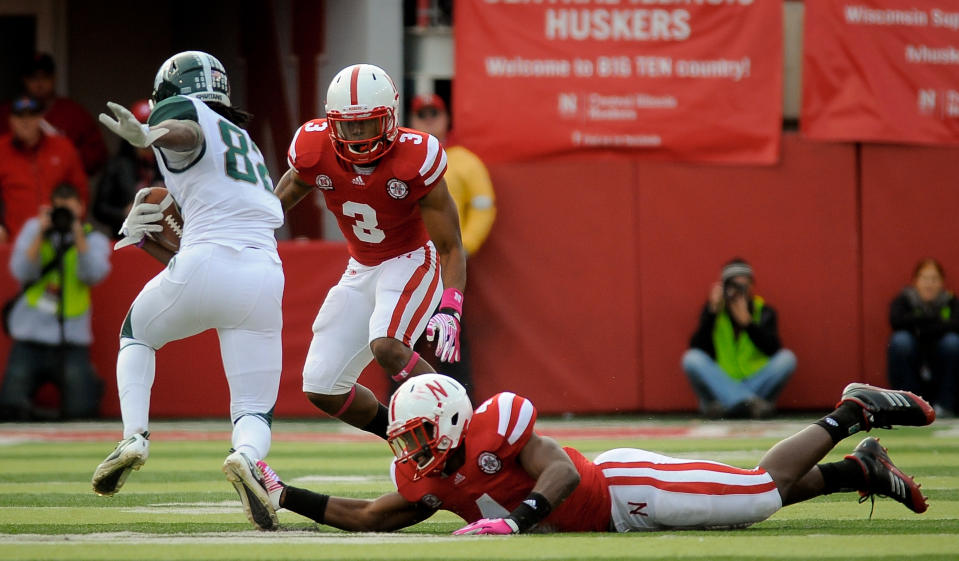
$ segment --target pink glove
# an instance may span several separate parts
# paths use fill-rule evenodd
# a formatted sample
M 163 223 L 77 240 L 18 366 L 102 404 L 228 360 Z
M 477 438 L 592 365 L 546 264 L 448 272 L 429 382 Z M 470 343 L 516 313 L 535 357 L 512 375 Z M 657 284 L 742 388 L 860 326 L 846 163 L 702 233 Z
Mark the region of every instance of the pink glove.
M 436 355 L 442 362 L 458 362 L 460 358 L 460 344 L 459 340 L 460 324 L 460 318 L 462 314 L 463 295 L 457 288 L 447 288 L 443 294 L 438 312 L 429 320 L 426 330 L 426 341 L 436 341 Z
M 516 534 L 519 530 L 515 521 L 509 518 L 503 518 L 491 519 L 483 518 L 464 527 L 453 532 L 453 535 L 503 535 Z

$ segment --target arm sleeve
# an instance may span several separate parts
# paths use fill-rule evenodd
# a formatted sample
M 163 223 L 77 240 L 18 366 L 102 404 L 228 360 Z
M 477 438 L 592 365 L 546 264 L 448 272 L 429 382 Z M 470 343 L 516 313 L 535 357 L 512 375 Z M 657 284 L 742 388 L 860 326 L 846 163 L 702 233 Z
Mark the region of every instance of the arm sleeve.
M 777 315 L 774 309 L 766 304 L 762 310 L 759 322 L 752 322 L 746 328 L 746 333 L 759 350 L 768 356 L 771 356 L 781 348 L 781 344 L 778 333 Z
M 88 247 L 87 251 L 81 254 L 78 251 L 77 277 L 84 283 L 91 286 L 97 284 L 107 276 L 111 269 L 110 257 L 111 249 L 109 239 L 99 231 L 93 231 L 87 234 L 87 241 Z
M 709 355 L 710 357 L 715 358 L 715 351 L 712 337 L 712 333 L 716 318 L 716 314 L 710 311 L 707 303 L 703 308 L 700 316 L 699 323 L 695 331 L 691 336 L 689 346 L 701 350 Z
M 456 163 L 463 168 L 458 174 L 462 177 L 465 183 L 465 195 L 467 199 L 463 201 L 457 200 L 457 206 L 463 210 L 462 214 L 464 218 L 461 228 L 463 245 L 469 255 L 475 254 L 480 248 L 488 236 L 494 222 L 496 214 L 494 189 L 486 167 L 479 158 L 470 152 L 462 154 L 462 161 Z
M 190 121 L 199 124 L 199 119 L 196 107 L 190 99 L 182 96 L 174 96 L 160 101 L 153 109 L 147 122 L 151 126 L 155 126 L 166 120 L 177 120 Z M 200 142 L 198 146 L 187 152 L 179 152 L 154 146 L 155 151 L 162 157 L 168 170 L 175 173 L 181 172 L 187 169 L 195 162 L 202 157 L 206 149 L 206 142 L 201 128 L 199 128 Z
M 24 225 L 16 239 L 10 255 L 9 268 L 12 276 L 18 280 L 22 285 L 37 279 L 42 268 L 40 260 L 35 262 L 28 259 L 27 255 L 27 251 L 29 247 L 39 233 L 39 221 L 35 218 L 31 218 Z
M 296 130 L 288 148 L 287 159 L 289 167 L 295 171 L 302 182 L 312 185 L 317 185 L 317 178 L 319 174 L 319 164 L 322 158 L 323 150 L 329 145 L 327 128 L 329 124 L 324 120 L 313 120 L 305 123 Z
M 913 332 L 917 327 L 916 317 L 905 295 L 901 294 L 891 301 L 889 313 L 889 319 L 891 327 L 893 331 L 908 331 Z
M 509 392 L 503 392 L 495 395 L 478 407 L 469 425 L 469 438 L 472 446 L 479 450 L 494 452 L 500 459 L 505 461 L 517 457 L 532 435 L 537 415 L 535 407 L 530 400 Z

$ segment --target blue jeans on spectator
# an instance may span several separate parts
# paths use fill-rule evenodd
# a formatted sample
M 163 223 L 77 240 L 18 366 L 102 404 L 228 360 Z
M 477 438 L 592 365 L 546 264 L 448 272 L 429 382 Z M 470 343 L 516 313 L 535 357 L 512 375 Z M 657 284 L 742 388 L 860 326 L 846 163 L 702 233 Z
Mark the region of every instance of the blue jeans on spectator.
M 28 420 L 35 417 L 37 412 L 32 400 L 38 389 L 47 382 L 51 382 L 58 388 L 60 396 L 60 407 L 59 416 L 63 419 L 92 418 L 97 416 L 104 385 L 90 363 L 88 347 L 73 345 L 58 346 L 19 341 L 15 341 L 11 347 L 6 370 L 0 390 L 0 418 L 11 420 Z
M 895 331 L 889 341 L 887 358 L 889 384 L 895 389 L 910 391 L 931 400 L 942 409 L 952 413 L 956 413 L 957 394 L 959 390 L 959 334 L 949 332 L 943 335 L 931 350 L 928 356 L 923 356 L 917 337 L 909 331 Z M 924 380 L 922 374 L 923 366 L 929 367 L 930 380 Z
M 705 413 L 709 403 L 718 402 L 726 412 L 735 410 L 757 397 L 773 404 L 796 368 L 797 361 L 795 355 L 787 349 L 777 351 L 763 368 L 741 381 L 734 380 L 721 368 L 715 360 L 702 350 L 693 348 L 686 351 L 682 359 L 682 368 L 686 373 L 699 399 L 701 410 Z

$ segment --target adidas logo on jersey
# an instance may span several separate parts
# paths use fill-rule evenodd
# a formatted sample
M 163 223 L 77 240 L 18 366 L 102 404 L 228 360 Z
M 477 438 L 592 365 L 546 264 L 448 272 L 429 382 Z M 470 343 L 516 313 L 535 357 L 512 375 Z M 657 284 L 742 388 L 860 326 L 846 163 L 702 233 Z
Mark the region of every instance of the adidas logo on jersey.
M 353 184 L 358 185 L 365 185 L 365 183 L 362 177 L 362 176 L 357 175 L 352 181 Z

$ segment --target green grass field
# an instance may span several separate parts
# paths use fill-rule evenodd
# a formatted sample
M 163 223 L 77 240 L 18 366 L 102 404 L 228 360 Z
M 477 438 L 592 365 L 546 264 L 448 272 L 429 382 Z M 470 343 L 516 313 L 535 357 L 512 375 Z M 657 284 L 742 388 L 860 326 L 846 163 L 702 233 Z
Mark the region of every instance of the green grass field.
M 167 560 L 190 559 L 270 560 L 321 559 L 632 559 L 657 560 L 808 559 L 863 560 L 920 558 L 924 561 L 959 559 L 959 421 L 937 422 L 930 428 L 872 432 L 888 447 L 895 463 L 922 483 L 931 508 L 920 516 L 891 500 L 878 498 L 871 521 L 869 503 L 858 504 L 856 494 L 839 494 L 784 508 L 769 520 L 741 531 L 450 537 L 463 522 L 447 512 L 398 534 L 347 534 L 280 510 L 281 531 L 257 533 L 246 520 L 234 491 L 219 469 L 230 445 L 228 421 L 154 422 L 149 460 L 142 470 L 133 473 L 120 493 L 109 499 L 92 494 L 89 479 L 95 466 L 113 449 L 120 429 L 120 422 L 30 425 L 0 424 L 0 560 Z M 540 420 L 538 430 L 591 456 L 610 447 L 632 446 L 688 458 L 714 459 L 742 467 L 753 467 L 770 445 L 806 425 L 805 420 L 712 423 L 672 418 L 658 420 L 619 417 L 612 419 Z M 370 498 L 392 490 L 387 470 L 391 455 L 386 444 L 332 421 L 303 422 L 277 421 L 270 462 L 285 481 L 331 494 Z M 859 434 L 841 443 L 828 459 L 839 459 L 859 442 Z

